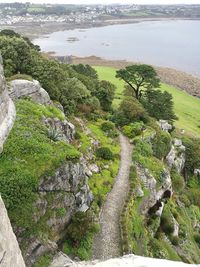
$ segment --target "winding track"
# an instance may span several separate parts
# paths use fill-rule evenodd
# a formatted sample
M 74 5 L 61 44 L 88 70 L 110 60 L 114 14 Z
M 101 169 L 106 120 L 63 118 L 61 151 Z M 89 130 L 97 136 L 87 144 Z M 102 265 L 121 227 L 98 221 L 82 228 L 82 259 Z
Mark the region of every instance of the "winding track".
M 121 256 L 121 242 L 120 227 L 119 223 L 120 219 L 120 215 L 122 211 L 124 202 L 129 189 L 129 175 L 132 158 L 132 147 L 126 137 L 121 134 L 120 133 L 121 156 L 121 161 L 119 171 L 115 181 L 115 183 L 110 193 L 108 194 L 107 199 L 102 208 L 100 216 L 100 232 L 96 236 L 94 240 L 93 249 L 93 259 L 100 259 L 102 260 L 116 257 Z

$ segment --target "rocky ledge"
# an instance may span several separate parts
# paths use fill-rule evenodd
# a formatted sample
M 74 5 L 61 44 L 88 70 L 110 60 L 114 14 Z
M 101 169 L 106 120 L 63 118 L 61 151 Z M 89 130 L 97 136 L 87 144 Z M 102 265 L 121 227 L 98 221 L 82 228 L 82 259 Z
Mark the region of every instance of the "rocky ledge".
M 120 258 L 110 259 L 106 261 L 100 262 L 102 261 L 82 262 L 74 262 L 69 258 L 65 255 L 61 253 L 59 253 L 54 259 L 50 267 L 83 267 L 85 266 L 90 267 L 94 266 L 99 267 L 115 267 L 113 266 L 122 267 L 126 266 L 129 267 L 161 267 L 159 266 L 166 267 L 199 267 L 200 265 L 187 264 L 185 263 L 175 261 L 171 261 L 167 260 L 150 258 L 140 256 L 132 255 L 134 254 L 124 256 Z

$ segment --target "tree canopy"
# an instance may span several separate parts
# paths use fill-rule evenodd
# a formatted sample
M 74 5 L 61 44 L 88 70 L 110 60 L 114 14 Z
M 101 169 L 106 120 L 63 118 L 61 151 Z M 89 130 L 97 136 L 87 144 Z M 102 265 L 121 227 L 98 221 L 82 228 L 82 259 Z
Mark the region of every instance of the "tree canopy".
M 159 79 L 155 70 L 152 66 L 143 64 L 139 65 L 135 64 L 137 65 L 131 65 L 117 71 L 116 76 L 116 77 L 125 82 L 128 86 L 130 90 L 132 95 L 137 99 L 140 100 L 142 96 L 143 91 L 146 89 L 158 88 L 160 85 L 160 79 Z
M 174 108 L 173 98 L 171 94 L 166 91 L 162 92 L 161 90 L 155 90 L 149 89 L 147 90 L 146 90 L 141 101 L 143 105 L 151 117 L 153 117 L 157 119 L 158 120 L 162 119 L 167 120 L 170 122 L 172 122 L 177 119 L 177 117 L 174 112 L 173 108 Z

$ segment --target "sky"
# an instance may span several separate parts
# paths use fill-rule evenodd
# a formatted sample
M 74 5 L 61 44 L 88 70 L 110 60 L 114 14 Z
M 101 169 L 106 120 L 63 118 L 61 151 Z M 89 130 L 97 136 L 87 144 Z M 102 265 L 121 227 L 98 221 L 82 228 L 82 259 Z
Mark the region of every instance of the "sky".
M 73 4 L 109 4 L 114 3 L 133 4 L 200 4 L 200 0 L 0 0 L 0 3 L 5 3 L 5 2 L 9 3 L 16 2 L 23 2 L 42 3 L 52 3 L 60 4 L 58 3 Z

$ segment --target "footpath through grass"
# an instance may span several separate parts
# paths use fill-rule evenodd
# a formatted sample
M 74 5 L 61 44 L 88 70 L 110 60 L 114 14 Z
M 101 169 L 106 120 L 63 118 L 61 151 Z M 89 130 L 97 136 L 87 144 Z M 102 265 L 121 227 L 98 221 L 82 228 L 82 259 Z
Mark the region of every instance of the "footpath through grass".
M 175 124 L 179 129 L 183 129 L 189 134 L 191 134 L 196 137 L 200 137 L 200 99 L 194 97 L 183 91 L 172 86 L 165 84 L 161 84 L 161 90 L 165 90 L 173 95 L 175 112 L 179 119 Z M 100 79 L 109 81 L 116 85 L 117 88 L 114 102 L 113 103 L 114 108 L 117 108 L 119 104 L 123 97 L 124 82 L 119 80 L 120 79 L 115 78 L 116 69 L 110 67 L 96 66 L 95 68 L 97 71 Z

